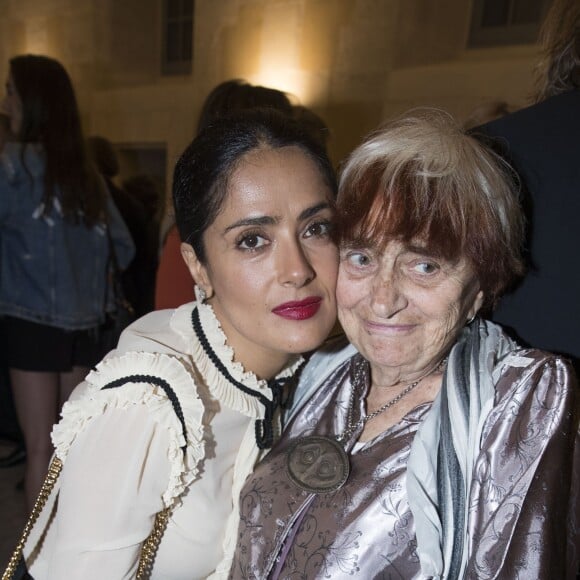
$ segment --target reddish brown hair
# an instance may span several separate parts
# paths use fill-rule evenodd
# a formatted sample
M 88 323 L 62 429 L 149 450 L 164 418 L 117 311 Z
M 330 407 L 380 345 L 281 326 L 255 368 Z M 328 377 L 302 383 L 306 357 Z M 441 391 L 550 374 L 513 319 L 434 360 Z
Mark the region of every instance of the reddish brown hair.
M 340 246 L 384 248 L 389 241 L 395 239 L 406 242 L 420 239 L 435 254 L 453 262 L 465 256 L 472 264 L 486 298 L 486 306 L 492 306 L 506 287 L 523 272 L 521 249 L 523 238 L 523 218 L 509 167 L 489 149 L 462 131 L 447 114 L 436 111 L 421 111 L 392 122 L 373 134 L 353 152 L 343 168 L 339 187 L 337 236 Z

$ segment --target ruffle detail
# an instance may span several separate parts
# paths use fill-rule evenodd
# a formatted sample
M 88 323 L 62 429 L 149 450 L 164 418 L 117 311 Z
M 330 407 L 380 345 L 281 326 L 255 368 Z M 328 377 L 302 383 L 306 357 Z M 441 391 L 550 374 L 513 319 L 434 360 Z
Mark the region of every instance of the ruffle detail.
M 260 419 L 264 417 L 264 407 L 256 397 L 243 392 L 231 383 L 215 366 L 207 355 L 192 328 L 191 315 L 194 308 L 198 308 L 200 320 L 205 334 L 212 348 L 222 363 L 234 379 L 250 389 L 270 400 L 272 399 L 272 392 L 267 385 L 267 381 L 258 379 L 254 373 L 245 370 L 242 364 L 234 361 L 234 351 L 227 343 L 227 339 L 211 306 L 198 300 L 198 302 L 184 305 L 178 308 L 173 315 L 171 322 L 171 327 L 184 336 L 190 337 L 190 353 L 208 389 L 212 395 L 229 408 L 255 419 Z M 291 377 L 303 361 L 303 357 L 297 355 L 290 362 L 276 377 L 277 379 Z
M 92 419 L 112 408 L 125 409 L 137 404 L 145 404 L 157 424 L 166 428 L 170 434 L 170 445 L 168 453 L 171 468 L 168 486 L 163 495 L 165 507 L 171 506 L 198 474 L 198 465 L 205 455 L 202 420 L 204 411 L 203 404 L 197 394 L 197 388 L 185 362 L 171 355 L 140 352 L 130 352 L 118 357 L 112 357 L 103 361 L 87 376 L 85 393 L 81 398 L 64 403 L 61 421 L 53 428 L 52 439 L 58 457 L 64 462 L 70 448 L 77 436 Z M 162 388 L 155 384 L 130 382 L 120 387 L 102 390 L 107 384 L 132 375 L 151 375 L 165 380 L 176 394 L 183 412 L 187 442 L 184 438 L 182 425 L 170 401 Z

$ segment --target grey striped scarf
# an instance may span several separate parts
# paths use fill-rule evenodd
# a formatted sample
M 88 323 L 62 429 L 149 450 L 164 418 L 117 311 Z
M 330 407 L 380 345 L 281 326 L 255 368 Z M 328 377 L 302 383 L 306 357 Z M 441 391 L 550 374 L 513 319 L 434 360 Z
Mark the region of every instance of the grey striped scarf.
M 457 342 L 451 350 L 440 393 L 433 403 L 431 410 L 418 431 L 412 446 L 407 468 L 407 487 L 409 502 L 415 520 L 417 539 L 417 551 L 421 564 L 422 576 L 451 580 L 462 578 L 466 567 L 468 554 L 466 549 L 467 503 L 469 496 L 473 467 L 479 451 L 482 426 L 493 405 L 495 392 L 493 372 L 499 360 L 517 347 L 503 332 L 499 326 L 485 320 L 477 320 L 464 328 Z

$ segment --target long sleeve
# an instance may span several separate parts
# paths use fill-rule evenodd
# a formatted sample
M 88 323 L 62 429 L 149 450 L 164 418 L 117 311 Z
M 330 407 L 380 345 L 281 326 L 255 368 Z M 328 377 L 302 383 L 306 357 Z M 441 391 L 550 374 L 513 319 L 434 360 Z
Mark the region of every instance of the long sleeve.
M 514 386 L 501 397 L 490 417 L 482 448 L 475 470 L 470 509 L 472 520 L 468 530 L 473 551 L 465 578 L 485 579 L 490 578 L 506 579 L 520 578 L 553 579 L 575 578 L 578 561 L 578 513 L 578 485 L 580 481 L 580 448 L 578 444 L 578 388 L 570 367 L 563 360 L 552 357 L 535 367 L 531 373 L 517 379 L 509 374 L 504 378 Z
M 153 419 L 146 406 L 137 404 L 125 409 L 113 408 L 93 419 L 79 435 L 69 452 L 60 478 L 61 482 L 57 514 L 47 541 L 52 543 L 51 558 L 39 565 L 46 566 L 46 570 L 31 568 L 32 576 L 57 580 L 78 579 L 89 580 L 107 578 L 123 579 L 134 578 L 142 543 L 151 532 L 155 516 L 164 507 L 162 497 L 168 485 L 170 471 L 169 460 L 169 435 L 167 430 Z
M 64 464 L 51 501 L 58 497 L 53 520 L 48 523 L 51 507 L 44 510 L 26 545 L 25 557 L 32 576 L 38 580 L 85 580 L 134 578 L 143 541 L 151 534 L 156 514 L 166 507 L 177 509 L 181 495 L 198 474 L 199 462 L 204 458 L 203 429 L 202 420 L 204 407 L 197 395 L 195 384 L 186 363 L 172 356 L 142 352 L 128 352 L 120 356 L 106 358 L 74 392 L 63 408 L 62 419 L 53 429 L 52 438 L 58 456 Z

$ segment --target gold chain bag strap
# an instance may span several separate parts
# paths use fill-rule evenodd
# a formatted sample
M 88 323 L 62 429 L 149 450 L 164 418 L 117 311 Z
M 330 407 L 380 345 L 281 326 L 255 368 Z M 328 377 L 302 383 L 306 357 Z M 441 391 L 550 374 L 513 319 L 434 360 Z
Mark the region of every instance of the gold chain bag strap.
M 26 570 L 26 566 L 23 557 L 24 546 L 49 497 L 50 496 L 62 469 L 63 463 L 56 455 L 52 461 L 38 497 L 19 541 L 0 580 L 33 580 Z M 158 548 L 170 517 L 171 506 L 157 513 L 155 519 L 152 531 L 143 543 L 136 575 L 136 580 L 147 580 L 150 576 Z M 162 388 L 168 397 L 181 424 L 184 440 L 187 441 L 185 421 L 179 401 L 175 393 L 168 383 L 161 378 L 151 375 L 131 375 L 112 382 L 104 386 L 102 390 L 119 387 L 127 383 L 145 383 L 154 384 Z M 186 444 L 182 448 L 184 455 L 186 450 Z
M 62 462 L 56 455 L 52 461 L 40 492 L 18 543 L 2 576 L 2 580 L 13 580 L 16 572 L 20 566 L 19 576 L 23 579 L 32 577 L 23 570 L 25 564 L 21 561 L 25 544 L 49 497 L 53 490 L 62 468 Z M 143 544 L 136 576 L 136 580 L 146 580 L 150 575 L 156 553 L 169 518 L 170 508 L 166 508 L 156 514 L 153 530 Z
M 151 573 L 155 557 L 162 537 L 168 522 L 171 509 L 167 508 L 157 513 L 152 532 L 142 545 L 140 559 L 136 576 L 136 580 L 145 580 L 149 578 Z
M 62 469 L 62 462 L 59 458 L 55 456 L 50 465 L 48 472 L 24 529 L 21 537 L 14 551 L 2 576 L 2 580 L 12 580 L 18 567 L 24 565 L 20 563 L 26 542 L 52 491 Z M 25 573 L 19 575 L 23 578 L 30 577 Z

